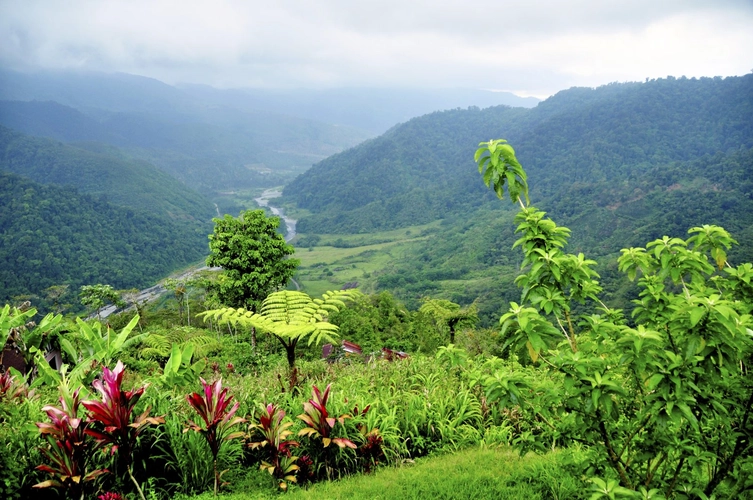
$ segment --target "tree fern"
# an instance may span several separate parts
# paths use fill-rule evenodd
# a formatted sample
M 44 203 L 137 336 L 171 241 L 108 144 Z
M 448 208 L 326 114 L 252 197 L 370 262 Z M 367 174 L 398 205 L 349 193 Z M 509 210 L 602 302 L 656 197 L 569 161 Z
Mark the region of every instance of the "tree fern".
M 263 302 L 259 313 L 229 307 L 207 311 L 201 315 L 205 318 L 211 318 L 221 323 L 228 323 L 251 327 L 270 334 L 279 340 L 286 350 L 290 368 L 294 369 L 295 357 L 295 349 L 299 341 L 307 338 L 308 345 L 318 344 L 323 341 L 334 342 L 337 337 L 338 327 L 328 322 L 329 313 L 336 312 L 344 307 L 346 301 L 354 298 L 360 292 L 354 289 L 325 292 L 321 299 L 313 299 L 302 291 L 281 291 L 270 294 Z
M 186 327 L 180 327 L 164 332 L 152 332 L 147 338 L 142 341 L 142 347 L 138 353 L 141 358 L 151 359 L 168 358 L 174 345 L 178 345 L 183 350 L 189 343 L 193 345 L 195 357 L 204 357 L 212 352 L 221 348 L 221 344 L 214 336 L 206 334 L 203 330 Z

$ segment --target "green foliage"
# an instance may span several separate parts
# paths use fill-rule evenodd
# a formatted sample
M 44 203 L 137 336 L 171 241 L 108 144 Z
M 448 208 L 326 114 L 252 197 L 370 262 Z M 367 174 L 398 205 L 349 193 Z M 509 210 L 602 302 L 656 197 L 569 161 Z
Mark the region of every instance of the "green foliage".
M 445 339 L 433 326 L 429 317 L 422 313 L 411 312 L 388 292 L 373 295 L 356 297 L 351 305 L 331 315 L 331 322 L 339 327 L 338 332 L 342 338 L 359 344 L 365 353 L 379 353 L 383 347 L 409 352 L 433 352 Z
M 492 188 L 499 199 L 504 199 L 504 187 L 506 183 L 511 202 L 519 201 L 521 195 L 525 197 L 527 203 L 529 202 L 527 181 L 525 172 L 515 156 L 515 151 L 503 138 L 480 143 L 474 157 L 486 186 Z
M 111 304 L 117 307 L 124 307 L 125 303 L 121 298 L 119 293 L 114 290 L 110 285 L 97 284 L 95 285 L 88 285 L 82 286 L 79 296 L 82 305 L 90 307 L 96 311 L 97 317 L 99 320 L 101 309 L 107 305 Z
M 30 398 L 22 397 L 10 399 L 0 397 L 0 497 L 15 500 L 26 499 L 45 498 L 49 497 L 49 490 L 40 495 L 40 490 L 31 488 L 44 479 L 41 472 L 34 468 L 43 461 L 39 447 L 39 434 L 35 422 L 43 416 L 41 409 L 42 404 L 38 398 Z
M 171 357 L 174 349 L 177 345 L 183 353 L 188 346 L 192 346 L 192 355 L 203 358 L 222 349 L 223 345 L 217 337 L 202 329 L 194 327 L 181 326 L 167 329 L 161 328 L 149 328 L 145 337 L 143 337 L 137 353 L 138 357 L 146 359 L 159 360 L 161 364 Z
M 597 299 L 601 289 L 592 262 L 581 255 L 564 254 L 569 230 L 558 227 L 535 208 L 524 207 L 517 218 L 520 237 L 514 244 L 524 250 L 523 272 L 516 281 L 522 288 L 522 306 L 514 303 L 499 320 L 511 346 L 525 343 L 533 362 L 545 360 L 544 380 L 519 371 L 500 370 L 485 380 L 487 398 L 505 407 L 529 414 L 529 425 L 515 442 L 521 450 L 544 450 L 552 443 L 573 441 L 587 444 L 600 456 L 590 463 L 594 469 L 606 463 L 616 478 L 593 479 L 594 498 L 615 498 L 639 491 L 644 498 L 657 497 L 659 491 L 669 498 L 679 491 L 709 497 L 753 451 L 750 438 L 753 434 L 753 387 L 745 374 L 753 352 L 753 308 L 741 283 L 752 276 L 745 264 L 734 269 L 726 260 L 726 252 L 735 241 L 721 228 L 709 225 L 690 229 L 688 239 L 664 237 L 651 242 L 644 248 L 624 249 L 617 264 L 632 280 L 640 273 L 640 291 L 633 314 L 635 325 L 629 325 L 619 310 L 610 309 Z M 588 305 L 598 303 L 597 312 L 573 315 L 575 303 Z M 708 258 L 724 271 L 719 274 Z
M 135 315 L 128 324 L 118 333 L 113 332 L 108 325 L 103 333 L 103 325 L 97 321 L 89 323 L 77 318 L 78 331 L 69 333 L 66 337 L 60 339 L 61 348 L 72 362 L 73 366 L 70 371 L 70 379 L 75 383 L 82 383 L 91 382 L 98 367 L 110 367 L 121 352 L 135 346 L 149 334 L 130 335 L 140 319 Z M 45 376 L 34 384 L 51 383 L 56 386 L 60 380 L 60 375 L 56 376 L 39 352 L 35 360 L 37 366 Z
M 157 379 L 164 388 L 185 387 L 196 382 L 206 366 L 206 360 L 201 360 L 191 363 L 194 353 L 194 344 L 189 342 L 182 348 L 177 344 L 173 344 L 171 355 L 164 367 L 162 375 Z
M 203 224 L 188 225 L 180 220 L 116 206 L 103 199 L 79 193 L 68 187 L 39 184 L 5 172 L 0 168 L 0 279 L 4 284 L 0 294 L 0 302 L 10 301 L 15 295 L 34 294 L 40 296 L 34 302 L 49 311 L 61 303 L 44 292 L 50 287 L 66 283 L 72 291 L 90 283 L 106 282 L 118 289 L 147 286 L 178 268 L 195 262 L 205 255 L 207 226 Z
M 223 273 L 216 285 L 216 290 L 219 300 L 224 304 L 234 307 L 242 307 L 256 311 L 264 298 L 272 292 L 284 287 L 293 275 L 299 261 L 288 257 L 294 253 L 293 247 L 285 242 L 284 238 L 276 231 L 279 225 L 279 217 L 267 217 L 263 210 L 245 211 L 236 219 L 227 214 L 223 219 L 213 218 L 215 225 L 213 234 L 209 236 L 211 254 L 206 261 L 208 266 L 222 267 Z
M 308 344 L 320 344 L 324 339 L 332 343 L 337 335 L 337 326 L 327 322 L 328 315 L 345 307 L 345 302 L 358 294 L 356 290 L 326 292 L 321 299 L 311 299 L 306 293 L 293 291 L 283 291 L 271 293 L 262 303 L 259 313 L 252 313 L 243 309 L 223 308 L 202 313 L 203 318 L 213 318 L 222 323 L 229 323 L 256 328 L 275 337 L 285 348 L 290 369 L 293 370 L 295 363 L 295 350 L 299 341 L 308 339 Z
M 0 312 L 0 340 L 4 339 L 3 346 L 10 345 L 19 349 L 27 365 L 31 365 L 36 354 L 46 346 L 57 346 L 60 332 L 64 327 L 62 315 L 49 313 L 38 324 L 30 320 L 38 313 L 35 308 L 24 309 L 12 308 L 6 304 Z
M 423 301 L 420 311 L 431 316 L 440 324 L 447 327 L 449 331 L 449 341 L 452 345 L 455 341 L 455 335 L 457 328 L 465 326 L 474 326 L 478 320 L 476 303 L 464 309 L 460 305 L 444 299 L 433 299 L 426 297 Z

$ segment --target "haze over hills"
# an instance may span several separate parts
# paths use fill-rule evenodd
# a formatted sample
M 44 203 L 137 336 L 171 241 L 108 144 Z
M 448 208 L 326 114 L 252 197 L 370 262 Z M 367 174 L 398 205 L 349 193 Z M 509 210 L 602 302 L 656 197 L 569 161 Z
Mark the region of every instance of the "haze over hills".
M 0 123 L 18 131 L 0 128 L 0 169 L 28 177 L 12 182 L 55 206 L 66 191 L 27 182 L 74 186 L 85 199 L 107 204 L 114 218 L 143 217 L 125 235 L 143 227 L 166 245 L 147 258 L 163 263 L 124 283 L 143 282 L 206 252 L 206 238 L 215 209 L 208 198 L 224 191 L 286 185 L 283 201 L 308 211 L 297 226 L 304 235 L 365 233 L 443 220 L 408 257 L 388 264 L 371 277 L 377 289 L 391 289 L 410 302 L 425 294 L 440 294 L 465 304 L 477 297 L 489 299 L 481 309 L 489 313 L 503 300 L 516 300 L 517 291 L 511 284 L 517 261 L 512 250 L 514 206 L 499 201 L 483 185 L 471 158 L 479 141 L 503 137 L 512 143 L 529 174 L 532 202 L 574 230 L 571 245 L 591 256 L 611 255 L 625 245 L 641 245 L 664 234 L 682 235 L 693 225 L 712 223 L 725 225 L 742 244 L 730 254 L 734 258 L 753 258 L 753 184 L 753 75 L 729 78 L 669 79 L 564 90 L 533 108 L 463 106 L 424 115 L 393 126 L 382 135 L 355 145 L 397 116 L 407 116 L 432 103 L 457 104 L 467 97 L 485 106 L 503 94 L 444 91 L 388 95 L 375 91 L 227 91 L 195 86 L 174 87 L 149 79 L 127 75 L 93 75 L 91 82 L 80 74 L 27 75 L 3 71 L 0 76 L 12 84 L 0 87 Z M 129 260 L 142 258 L 137 251 L 106 259 L 134 269 Z M 21 192 L 6 193 L 18 211 Z M 608 290 L 624 303 L 630 291 Z M 93 232 L 80 229 L 85 238 L 97 239 Z M 602 268 L 607 283 L 614 269 Z M 184 245 L 172 260 L 173 245 Z M 66 269 L 55 276 L 73 276 Z
M 150 78 L 118 73 L 57 72 L 22 73 L 0 69 L 0 100 L 9 101 L 0 106 L 0 123 L 33 135 L 41 134 L 65 141 L 102 141 L 122 147 L 131 155 L 151 162 L 192 187 L 206 193 L 232 189 L 280 185 L 306 170 L 310 165 L 412 117 L 436 110 L 472 105 L 512 104 L 532 106 L 539 102 L 534 98 L 521 98 L 508 93 L 465 90 L 438 90 L 434 91 L 361 89 L 268 91 L 260 90 L 221 90 L 203 86 L 174 87 Z
M 536 102 L 501 93 L 458 91 L 380 93 L 376 91 L 227 91 L 201 87 L 176 87 L 148 78 L 124 74 L 64 72 L 21 73 L 0 69 L 0 171 L 24 177 L 8 176 L 5 188 L 7 214 L 0 227 L 0 259 L 6 262 L 16 259 L 19 248 L 15 236 L 23 232 L 28 251 L 2 281 L 5 298 L 23 293 L 40 294 L 46 286 L 65 283 L 77 286 L 93 281 L 128 287 L 153 282 L 175 268 L 196 261 L 206 253 L 206 236 L 211 230 L 210 218 L 217 213 L 212 201 L 218 202 L 221 210 L 236 213 L 241 208 L 217 196 L 223 192 L 283 185 L 318 161 L 358 143 L 376 132 L 362 129 L 391 126 L 395 121 L 439 107 L 465 103 Z M 41 222 L 50 207 L 67 212 L 54 219 L 57 225 Z M 88 223 L 72 224 L 69 216 Z M 95 221 L 98 209 L 104 219 Z M 115 227 L 105 227 L 109 218 Z M 89 254 L 83 261 L 77 253 Z M 156 245 L 145 245 L 150 237 Z M 85 273 L 76 266 L 87 266 Z
M 249 110 L 263 110 L 359 128 L 374 134 L 380 134 L 395 125 L 434 111 L 467 107 L 471 105 L 483 108 L 500 105 L 530 108 L 535 106 L 541 101 L 534 97 L 522 97 L 506 92 L 466 89 L 421 89 L 401 88 L 379 89 L 360 88 L 273 90 L 253 89 L 221 90 L 199 85 L 179 85 L 180 89 L 207 102 Z
M 39 183 L 74 187 L 83 193 L 108 200 L 117 205 L 125 206 L 165 218 L 197 222 L 205 226 L 216 211 L 210 201 L 147 162 L 122 156 L 117 149 L 100 143 L 80 143 L 76 146 L 41 137 L 31 137 L 0 125 L 0 169 L 23 176 Z

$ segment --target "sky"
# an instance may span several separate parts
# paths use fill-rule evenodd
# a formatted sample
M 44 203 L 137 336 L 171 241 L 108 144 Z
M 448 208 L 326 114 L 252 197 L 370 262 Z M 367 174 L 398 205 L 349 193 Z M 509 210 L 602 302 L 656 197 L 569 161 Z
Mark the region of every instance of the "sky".
M 643 81 L 647 78 L 744 75 L 753 71 L 753 0 L 549 0 L 376 0 L 124 0 L 0 0 L 0 67 L 17 70 L 72 69 L 130 73 L 152 77 L 168 83 L 200 83 L 222 88 L 332 88 L 349 87 L 474 88 L 511 91 L 523 96 L 545 97 L 572 86 L 597 86 L 612 82 Z

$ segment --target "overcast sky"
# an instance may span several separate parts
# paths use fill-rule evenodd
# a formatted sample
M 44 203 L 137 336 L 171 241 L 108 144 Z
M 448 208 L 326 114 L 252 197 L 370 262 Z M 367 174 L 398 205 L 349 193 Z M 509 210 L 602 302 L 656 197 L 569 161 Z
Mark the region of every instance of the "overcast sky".
M 219 87 L 461 87 L 505 90 L 524 95 L 546 96 L 572 86 L 595 86 L 616 81 L 634 81 L 669 76 L 723 76 L 748 74 L 753 68 L 753 0 L 583 0 L 577 1 L 515 0 L 367 0 L 127 0 L 0 0 L 0 65 L 10 69 L 65 68 L 124 72 L 154 77 L 168 83 L 203 83 Z

